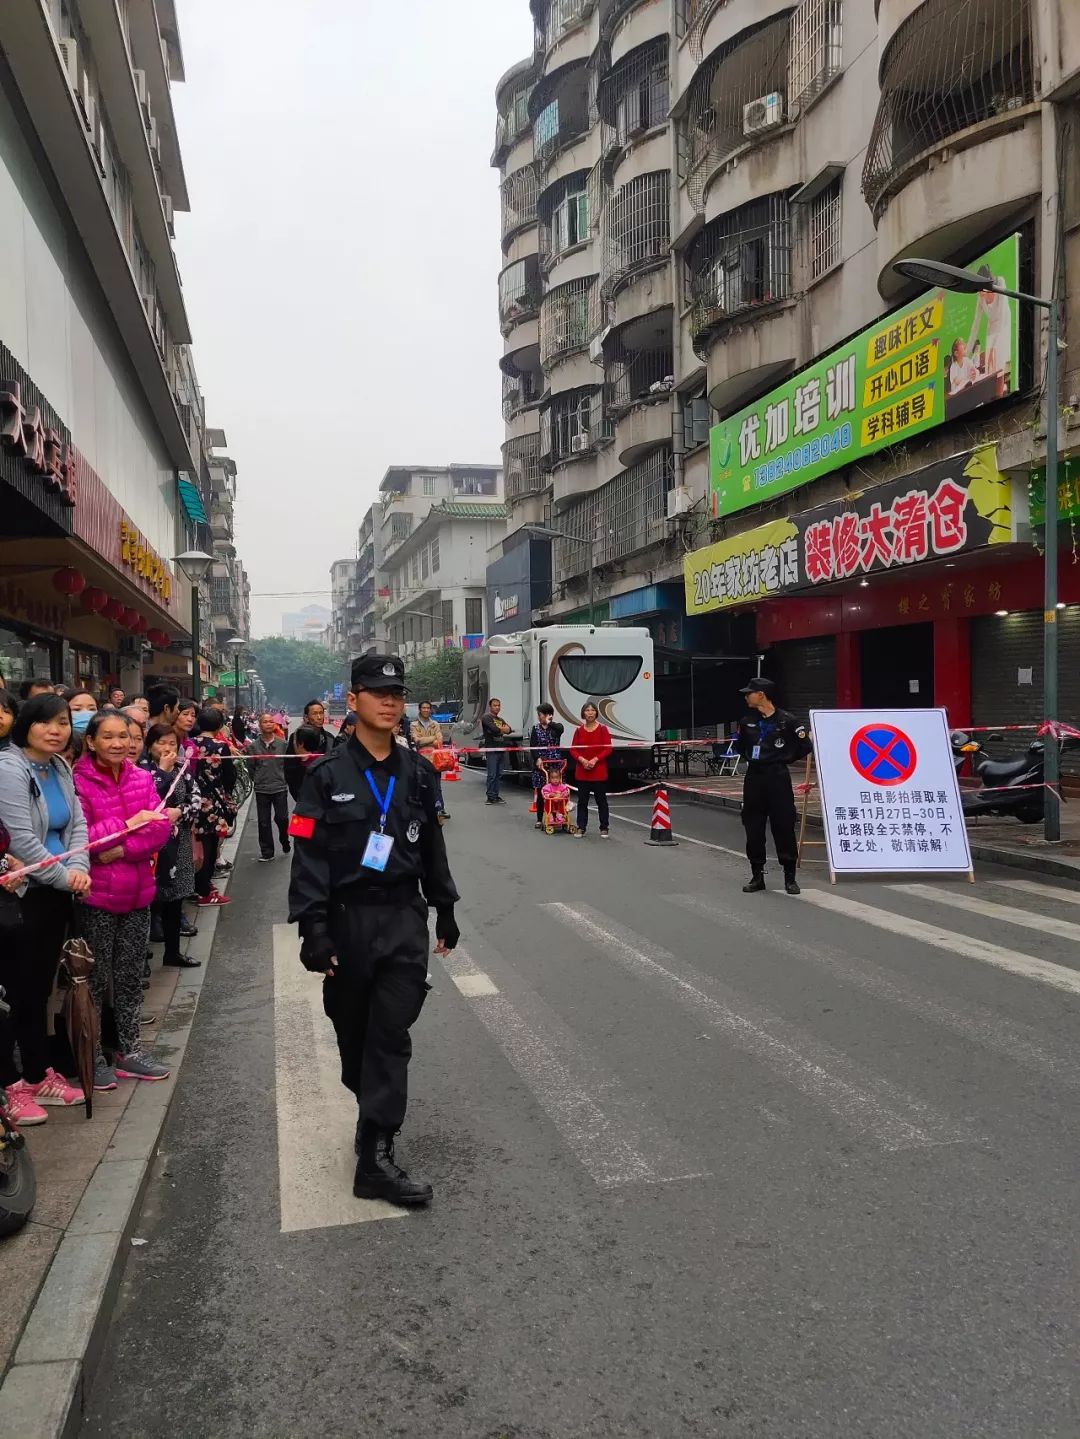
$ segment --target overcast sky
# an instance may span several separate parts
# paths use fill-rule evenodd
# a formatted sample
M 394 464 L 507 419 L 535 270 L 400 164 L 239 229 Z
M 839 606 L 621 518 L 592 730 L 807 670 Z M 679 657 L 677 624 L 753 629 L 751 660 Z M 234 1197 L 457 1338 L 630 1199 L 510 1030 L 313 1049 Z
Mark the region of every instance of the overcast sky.
M 238 470 L 237 544 L 255 592 L 329 590 L 329 564 L 355 552 L 356 530 L 389 463 L 498 462 L 502 435 L 496 279 L 500 267 L 498 173 L 489 166 L 495 131 L 494 87 L 501 73 L 530 52 L 533 26 L 525 0 L 177 0 L 187 82 L 173 89 L 192 210 L 177 217 L 177 250 L 209 425 L 225 429 Z M 328 596 L 253 599 L 253 635 L 279 632 L 280 614 Z

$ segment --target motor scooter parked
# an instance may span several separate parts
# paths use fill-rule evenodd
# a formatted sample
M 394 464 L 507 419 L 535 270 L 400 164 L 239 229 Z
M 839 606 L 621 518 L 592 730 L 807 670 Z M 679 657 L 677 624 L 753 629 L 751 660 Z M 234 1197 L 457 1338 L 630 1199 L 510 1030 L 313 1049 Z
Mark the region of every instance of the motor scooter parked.
M 971 758 L 980 788 L 966 788 L 961 791 L 963 813 L 968 817 L 988 816 L 1011 817 L 1026 825 L 1043 822 L 1045 789 L 1044 742 L 1040 739 L 1033 740 L 1023 754 L 1001 761 L 992 760 L 986 753 L 981 743 L 963 731 L 953 731 L 950 737 L 957 772 L 967 758 Z M 986 742 L 1002 741 L 1005 736 L 991 733 Z

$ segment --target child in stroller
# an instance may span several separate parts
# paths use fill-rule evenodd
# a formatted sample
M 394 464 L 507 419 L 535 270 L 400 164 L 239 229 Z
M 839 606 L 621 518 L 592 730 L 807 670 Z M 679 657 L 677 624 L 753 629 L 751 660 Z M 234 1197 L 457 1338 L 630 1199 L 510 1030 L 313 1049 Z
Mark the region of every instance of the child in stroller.
M 570 788 L 565 782 L 566 760 L 560 759 L 541 759 L 540 765 L 547 779 L 541 791 L 543 803 L 543 826 L 545 833 L 549 835 L 559 830 L 573 834 L 577 832 L 576 825 L 571 821 L 569 813 Z

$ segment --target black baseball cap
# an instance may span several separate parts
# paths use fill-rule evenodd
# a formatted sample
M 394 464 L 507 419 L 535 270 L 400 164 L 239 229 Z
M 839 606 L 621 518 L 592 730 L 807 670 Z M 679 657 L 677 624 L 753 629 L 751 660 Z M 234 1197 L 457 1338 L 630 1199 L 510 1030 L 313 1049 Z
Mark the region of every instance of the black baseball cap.
M 353 691 L 366 690 L 384 690 L 388 689 L 405 690 L 405 670 L 403 661 L 399 656 L 369 652 L 355 659 L 351 668 L 351 680 Z
M 770 679 L 763 677 L 757 677 L 742 687 L 739 692 L 744 696 L 757 692 L 770 696 L 775 692 L 775 685 Z

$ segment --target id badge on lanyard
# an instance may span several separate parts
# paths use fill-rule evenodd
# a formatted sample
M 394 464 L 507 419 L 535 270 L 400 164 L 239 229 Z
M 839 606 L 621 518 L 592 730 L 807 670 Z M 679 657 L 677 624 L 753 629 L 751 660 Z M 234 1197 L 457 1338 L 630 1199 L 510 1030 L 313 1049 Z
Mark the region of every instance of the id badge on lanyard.
M 361 863 L 364 868 L 380 873 L 385 871 L 394 845 L 393 837 L 385 835 L 385 826 L 395 787 L 396 777 L 390 776 L 385 795 L 381 794 L 370 769 L 365 771 L 365 776 L 380 808 L 380 821 L 379 830 L 369 835 Z

